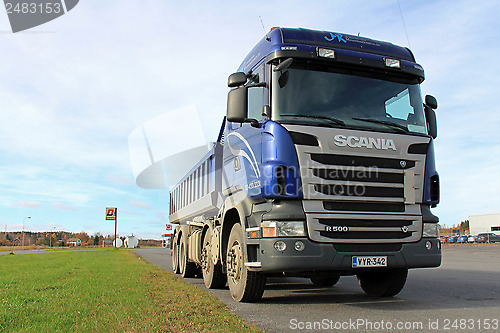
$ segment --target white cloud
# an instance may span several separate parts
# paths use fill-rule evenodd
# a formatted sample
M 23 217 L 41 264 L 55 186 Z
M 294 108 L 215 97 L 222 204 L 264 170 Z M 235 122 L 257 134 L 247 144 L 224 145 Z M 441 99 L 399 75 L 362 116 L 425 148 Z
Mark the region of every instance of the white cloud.
M 147 203 L 135 200 L 131 200 L 127 203 L 129 204 L 139 208 L 146 209 L 151 209 L 151 208 Z
M 25 208 L 36 208 L 40 207 L 41 203 L 37 201 L 19 201 L 12 203 L 13 208 L 14 207 Z
M 55 208 L 61 210 L 76 211 L 76 208 L 73 207 L 62 203 L 60 202 L 53 202 L 52 205 Z

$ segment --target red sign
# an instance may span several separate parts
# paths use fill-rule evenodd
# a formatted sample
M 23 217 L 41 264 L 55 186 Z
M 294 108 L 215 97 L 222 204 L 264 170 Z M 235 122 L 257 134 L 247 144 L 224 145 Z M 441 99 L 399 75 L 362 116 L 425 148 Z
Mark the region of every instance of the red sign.
M 170 224 L 166 224 L 166 229 L 167 231 L 171 231 L 172 229 L 172 225 Z
M 114 221 L 116 220 L 117 208 L 107 207 L 106 210 L 106 220 L 109 221 Z

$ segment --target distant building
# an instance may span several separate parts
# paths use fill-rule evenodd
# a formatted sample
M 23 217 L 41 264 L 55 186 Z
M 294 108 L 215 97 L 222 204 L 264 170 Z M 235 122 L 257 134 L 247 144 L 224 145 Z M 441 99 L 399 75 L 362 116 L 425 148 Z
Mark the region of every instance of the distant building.
M 469 225 L 471 235 L 476 235 L 480 233 L 492 232 L 496 234 L 500 234 L 500 213 L 493 214 L 475 215 L 469 216 Z
M 80 246 L 82 243 L 81 239 L 79 238 L 71 238 L 65 243 L 69 246 Z

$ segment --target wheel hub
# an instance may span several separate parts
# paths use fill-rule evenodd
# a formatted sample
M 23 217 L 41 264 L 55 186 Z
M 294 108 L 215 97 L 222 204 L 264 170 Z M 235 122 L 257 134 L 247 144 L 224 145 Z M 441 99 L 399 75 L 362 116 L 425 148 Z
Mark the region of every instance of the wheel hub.
M 228 256 L 227 260 L 228 264 L 227 266 L 228 276 L 236 283 L 238 283 L 241 277 L 242 266 L 243 260 L 241 247 L 239 243 L 235 243 L 228 252 Z
M 200 257 L 201 262 L 201 266 L 204 271 L 208 271 L 209 269 L 209 264 L 208 260 L 210 260 L 209 257 L 208 252 L 209 254 L 209 246 L 210 246 L 207 242 L 203 248 L 201 252 L 201 259 Z

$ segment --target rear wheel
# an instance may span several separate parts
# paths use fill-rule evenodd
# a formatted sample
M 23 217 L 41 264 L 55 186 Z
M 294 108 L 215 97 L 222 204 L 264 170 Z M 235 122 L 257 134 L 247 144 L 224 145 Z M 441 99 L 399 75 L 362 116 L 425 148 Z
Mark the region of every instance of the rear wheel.
M 397 295 L 404 287 L 407 277 L 408 269 L 392 269 L 390 270 L 377 270 L 364 272 L 357 275 L 358 281 L 361 287 L 365 293 L 371 296 L 382 297 L 388 297 Z
M 310 279 L 312 283 L 316 286 L 323 287 L 330 287 L 334 285 L 339 281 L 340 277 L 341 276 L 328 276 L 324 277 L 320 276 L 321 277 L 311 277 Z
M 227 262 L 227 280 L 231 295 L 234 300 L 241 302 L 253 302 L 258 300 L 262 297 L 266 283 L 266 276 L 259 272 L 249 271 L 247 267 L 244 264 L 244 251 L 243 234 L 241 225 L 238 223 L 233 226 L 231 231 L 227 248 L 226 256 Z
M 179 266 L 179 250 L 177 242 L 173 242 L 171 243 L 172 247 L 171 253 L 172 257 L 172 269 L 174 273 L 175 274 L 176 274 L 180 273 Z
M 201 266 L 204 283 L 207 288 L 212 289 L 216 289 L 223 288 L 227 282 L 226 276 L 223 272 L 221 264 L 214 264 L 212 260 L 212 252 L 211 254 L 212 247 L 210 243 L 209 231 L 203 236 L 203 246 L 201 254 Z
M 190 278 L 195 277 L 197 270 L 196 264 L 192 262 L 189 261 L 188 258 L 186 246 L 185 242 L 181 241 L 180 243 L 179 260 L 179 267 L 180 273 L 183 278 Z

